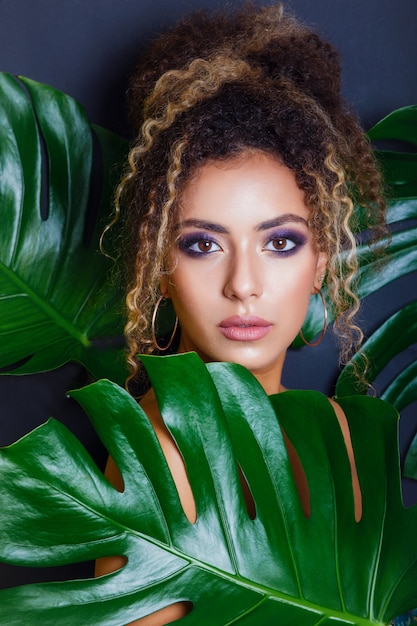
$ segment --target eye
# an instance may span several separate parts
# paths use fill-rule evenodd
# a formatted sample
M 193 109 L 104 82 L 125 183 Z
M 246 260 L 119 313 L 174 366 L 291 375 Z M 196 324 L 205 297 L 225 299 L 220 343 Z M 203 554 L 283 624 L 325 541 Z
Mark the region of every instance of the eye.
M 288 252 L 296 247 L 296 242 L 288 238 L 284 237 L 274 237 L 273 239 L 269 240 L 265 246 L 265 250 L 269 250 L 275 252 Z
M 201 257 L 221 250 L 220 245 L 212 239 L 201 235 L 187 235 L 183 237 L 180 237 L 178 241 L 178 246 L 181 251 L 190 256 Z
M 189 250 L 191 250 L 195 252 L 207 253 L 219 250 L 220 248 L 216 243 L 210 240 L 204 240 L 204 239 L 196 242 L 189 246 Z

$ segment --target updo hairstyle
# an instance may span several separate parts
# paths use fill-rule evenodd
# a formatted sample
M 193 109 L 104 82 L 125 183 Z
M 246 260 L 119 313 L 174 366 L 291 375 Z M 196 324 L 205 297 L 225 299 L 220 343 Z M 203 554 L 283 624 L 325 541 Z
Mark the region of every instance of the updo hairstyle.
M 128 94 L 130 117 L 136 137 L 129 155 L 129 167 L 117 191 L 117 212 L 123 221 L 125 262 L 128 286 L 126 332 L 132 376 L 138 371 L 136 354 L 155 352 L 150 326 L 153 309 L 158 298 L 160 279 L 173 271 L 170 255 L 175 239 L 174 230 L 183 189 L 206 162 L 237 158 L 250 152 L 261 151 L 272 155 L 293 171 L 310 212 L 310 224 L 317 249 L 326 253 L 329 259 L 325 281 L 328 303 L 335 319 L 335 331 L 340 339 L 342 363 L 360 344 L 364 335 L 353 319 L 360 305 L 354 290 L 357 269 L 355 234 L 359 215 L 364 216 L 375 239 L 383 230 L 384 206 L 380 175 L 369 144 L 353 114 L 347 110 L 340 97 L 340 67 L 337 53 L 332 46 L 291 16 L 284 15 L 281 3 L 259 9 L 250 4 L 239 10 L 215 13 L 196 12 L 157 39 L 140 62 L 133 76 Z

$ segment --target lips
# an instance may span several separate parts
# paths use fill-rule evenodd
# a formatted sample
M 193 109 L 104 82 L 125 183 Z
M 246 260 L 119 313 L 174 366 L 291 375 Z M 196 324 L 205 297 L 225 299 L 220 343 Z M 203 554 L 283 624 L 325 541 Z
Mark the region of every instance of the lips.
M 233 316 L 222 321 L 219 325 L 220 330 L 225 337 L 230 340 L 247 342 L 260 340 L 267 335 L 272 325 L 267 321 L 261 318 L 254 316 L 245 317 L 237 316 Z

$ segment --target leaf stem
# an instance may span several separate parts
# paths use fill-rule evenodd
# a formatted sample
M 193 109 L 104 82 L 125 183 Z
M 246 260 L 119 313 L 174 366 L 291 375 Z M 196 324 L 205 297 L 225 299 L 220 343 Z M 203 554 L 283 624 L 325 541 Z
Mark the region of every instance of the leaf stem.
M 49 302 L 43 299 L 35 292 L 11 270 L 0 261 L 0 269 L 1 271 L 9 281 L 17 287 L 21 295 L 29 297 L 32 302 L 44 313 L 47 318 L 54 321 L 56 325 L 64 330 L 67 334 L 75 339 L 85 347 L 89 347 L 91 343 L 87 336 L 79 331 L 72 323 L 60 315 L 56 309 L 51 306 Z

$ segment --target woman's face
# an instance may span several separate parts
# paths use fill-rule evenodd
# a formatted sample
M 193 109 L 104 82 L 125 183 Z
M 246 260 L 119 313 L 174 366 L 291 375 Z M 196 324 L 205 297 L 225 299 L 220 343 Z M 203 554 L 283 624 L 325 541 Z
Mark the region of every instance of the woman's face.
M 301 327 L 307 311 L 310 296 L 320 286 L 319 275 L 325 274 L 326 256 L 316 251 L 308 224 L 309 212 L 304 202 L 303 192 L 297 186 L 293 172 L 273 157 L 262 153 L 254 153 L 225 162 L 212 162 L 203 166 L 187 187 L 181 199 L 181 214 L 176 227 L 177 242 L 174 252 L 177 267 L 167 282 L 161 285 L 163 294 L 171 298 L 181 326 L 180 351 L 196 351 L 204 361 L 225 361 L 238 363 L 249 369 L 258 379 L 269 394 L 279 391 L 282 368 L 286 351 Z

